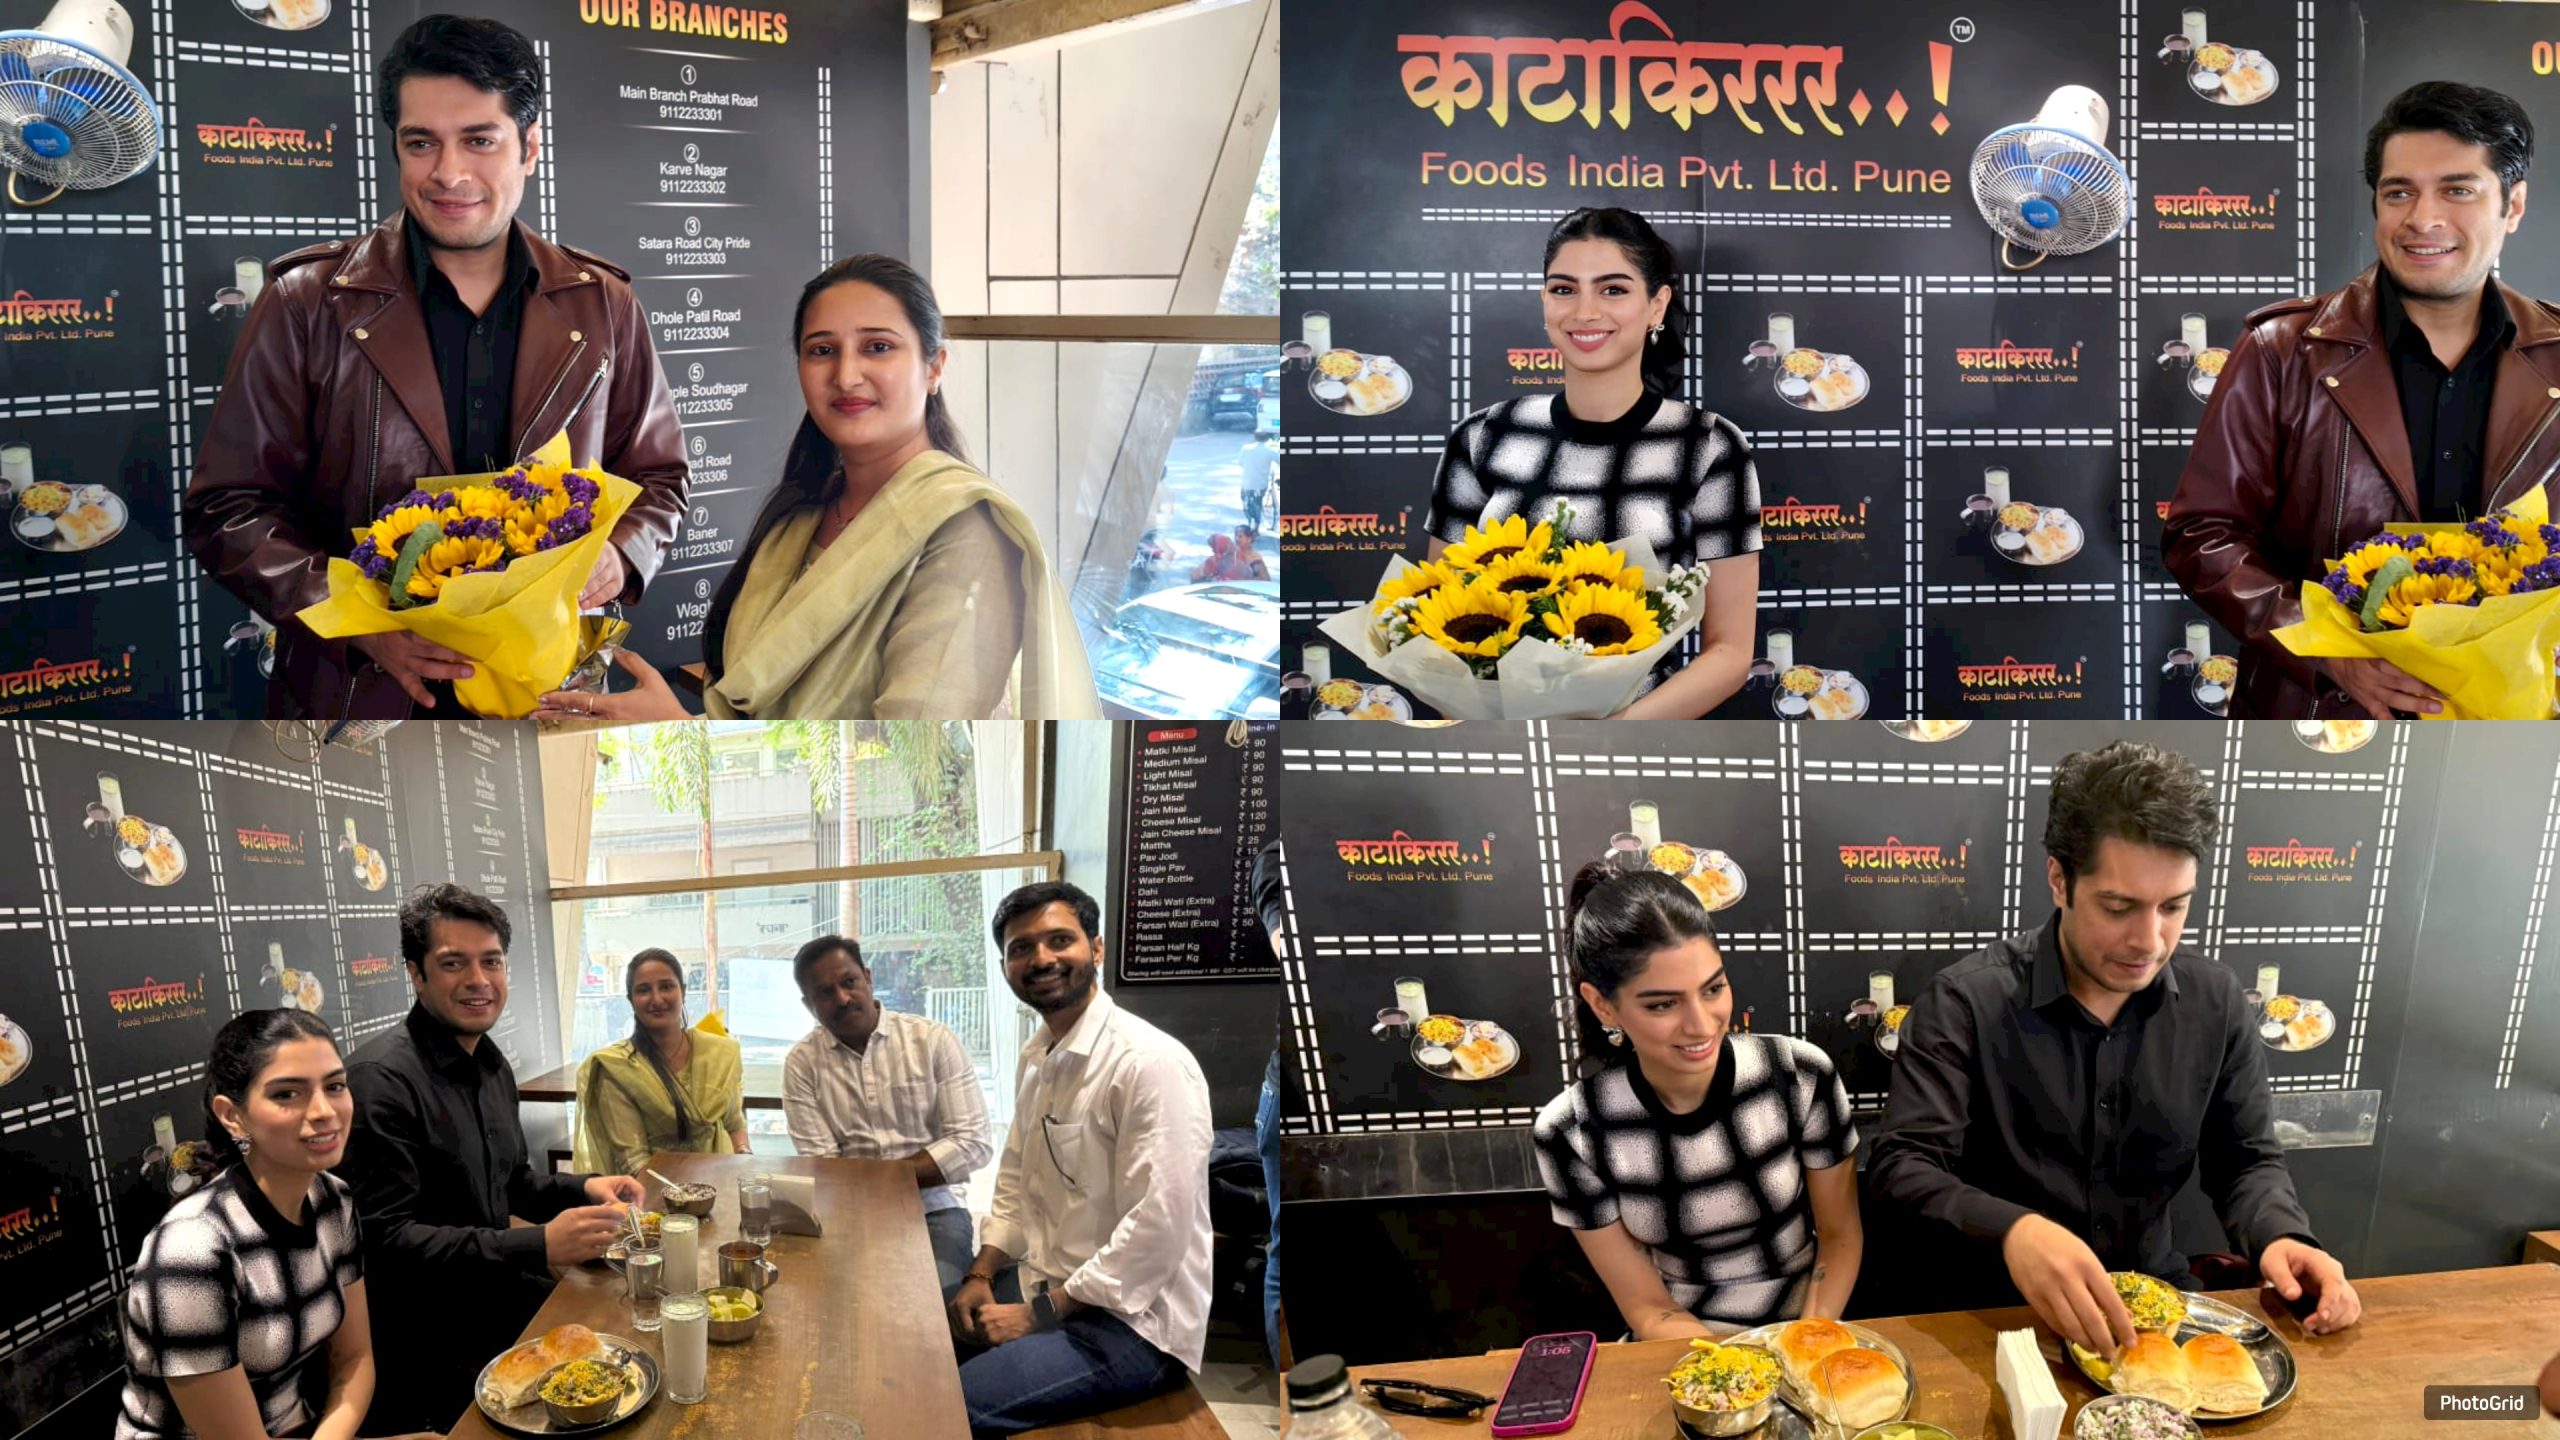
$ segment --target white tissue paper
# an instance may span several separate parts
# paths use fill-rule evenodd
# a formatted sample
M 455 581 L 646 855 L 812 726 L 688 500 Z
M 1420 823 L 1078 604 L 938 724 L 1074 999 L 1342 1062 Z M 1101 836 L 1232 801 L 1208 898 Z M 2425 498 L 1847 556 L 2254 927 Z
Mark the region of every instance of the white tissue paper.
M 2001 1332 L 1996 1345 L 1997 1379 L 2006 1401 L 2015 1440 L 2057 1440 L 2068 1409 L 2031 1329 Z
M 774 1226 L 776 1233 L 817 1236 L 824 1233 L 815 1216 L 814 1177 L 776 1174 L 770 1180 Z

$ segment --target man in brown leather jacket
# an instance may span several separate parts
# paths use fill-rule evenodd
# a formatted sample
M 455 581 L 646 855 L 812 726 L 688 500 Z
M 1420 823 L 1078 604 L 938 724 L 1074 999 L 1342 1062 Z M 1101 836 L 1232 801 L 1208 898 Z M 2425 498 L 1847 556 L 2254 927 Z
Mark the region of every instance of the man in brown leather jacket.
M 2374 533 L 2412 522 L 2478 519 L 2551 478 L 2560 452 L 2560 309 L 2495 283 L 2492 271 L 2504 240 L 2524 219 L 2532 122 L 2512 98 L 2479 87 L 2428 81 L 2394 98 L 2368 136 L 2364 171 L 2373 192 L 2377 265 L 2340 290 L 2257 310 L 2217 382 L 2165 525 L 2164 562 L 2197 604 L 2242 642 L 2234 716 L 2292 718 L 2438 712 L 2442 696 L 2387 662 L 2369 659 L 2306 660 L 2284 649 L 2269 632 L 2301 619 L 2300 586 L 2323 579 L 2327 562 Z
M 341 641 L 319 639 L 291 617 L 325 597 L 327 561 L 350 551 L 352 534 L 421 477 L 505 468 L 565 428 L 573 456 L 635 482 L 643 492 L 619 523 L 582 595 L 583 605 L 635 601 L 660 564 L 683 516 L 689 484 L 677 416 L 627 273 L 596 256 L 543 240 L 514 219 L 540 148 L 540 60 L 522 35 L 496 22 L 431 14 L 403 32 L 382 61 L 380 110 L 399 153 L 403 211 L 361 236 L 315 246 L 278 259 L 230 362 L 183 504 L 183 531 L 203 568 L 278 627 L 278 659 L 267 710 L 277 717 L 407 717 L 415 704 L 457 714 L 449 683 L 472 673 L 463 656 L 402 631 Z

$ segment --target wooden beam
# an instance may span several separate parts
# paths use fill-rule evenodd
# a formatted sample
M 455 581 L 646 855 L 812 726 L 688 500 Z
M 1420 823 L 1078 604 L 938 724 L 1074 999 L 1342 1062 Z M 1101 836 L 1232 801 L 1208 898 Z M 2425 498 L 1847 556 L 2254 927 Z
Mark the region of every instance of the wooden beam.
M 946 339 L 1058 341 L 1212 345 L 1278 345 L 1282 339 L 1278 316 L 1193 315 L 1189 316 L 1113 315 L 995 315 L 991 316 L 945 316 Z
M 1059 879 L 1063 872 L 1063 852 L 1029 851 L 1016 853 L 818 868 L 756 874 L 674 878 L 654 881 L 552 886 L 547 899 L 564 901 L 767 888 L 809 884 L 1007 869 L 1044 871 L 1049 879 Z
M 1196 4 L 1199 0 L 982 0 L 966 5 L 950 0 L 943 19 L 931 23 L 932 63 L 936 68 L 984 58 L 998 52 L 1057 39 L 1081 31 Z

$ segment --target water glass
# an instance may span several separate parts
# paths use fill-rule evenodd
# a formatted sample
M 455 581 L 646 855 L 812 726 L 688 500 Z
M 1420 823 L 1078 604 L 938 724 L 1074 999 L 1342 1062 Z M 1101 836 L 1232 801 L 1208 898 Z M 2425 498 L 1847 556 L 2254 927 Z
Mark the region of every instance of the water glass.
M 634 1328 L 644 1333 L 659 1331 L 662 1320 L 662 1298 L 665 1294 L 663 1253 L 655 1242 L 631 1242 L 626 1250 L 625 1269 Z
M 770 1175 L 756 1172 L 744 1178 L 738 1184 L 737 1195 L 740 1213 L 740 1238 L 761 1246 L 771 1243 L 773 1232 L 772 1227 Z
M 680 1404 L 699 1403 L 706 1397 L 709 1312 L 709 1301 L 699 1293 L 668 1295 L 663 1303 L 665 1330 L 663 1348 L 665 1359 L 664 1380 L 667 1397 Z
M 660 1247 L 665 1259 L 665 1291 L 670 1295 L 700 1291 L 701 1286 L 699 1263 L 699 1221 L 694 1216 L 670 1214 L 663 1217 L 660 1227 Z

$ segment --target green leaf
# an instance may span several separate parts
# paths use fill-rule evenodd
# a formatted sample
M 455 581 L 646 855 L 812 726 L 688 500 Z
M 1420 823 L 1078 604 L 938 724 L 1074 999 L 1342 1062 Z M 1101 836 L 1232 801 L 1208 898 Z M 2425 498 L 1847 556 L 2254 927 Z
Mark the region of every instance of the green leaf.
M 2411 560 L 2404 554 L 2389 557 L 2369 580 L 2367 595 L 2359 617 L 2362 629 L 2370 633 L 2388 628 L 2380 619 L 2380 611 L 2392 588 L 2400 581 L 2415 573 Z
M 439 522 L 430 520 L 421 524 L 407 536 L 399 551 L 389 582 L 391 607 L 396 610 L 412 608 L 433 602 L 411 596 L 408 588 L 417 567 L 432 546 L 444 537 Z

